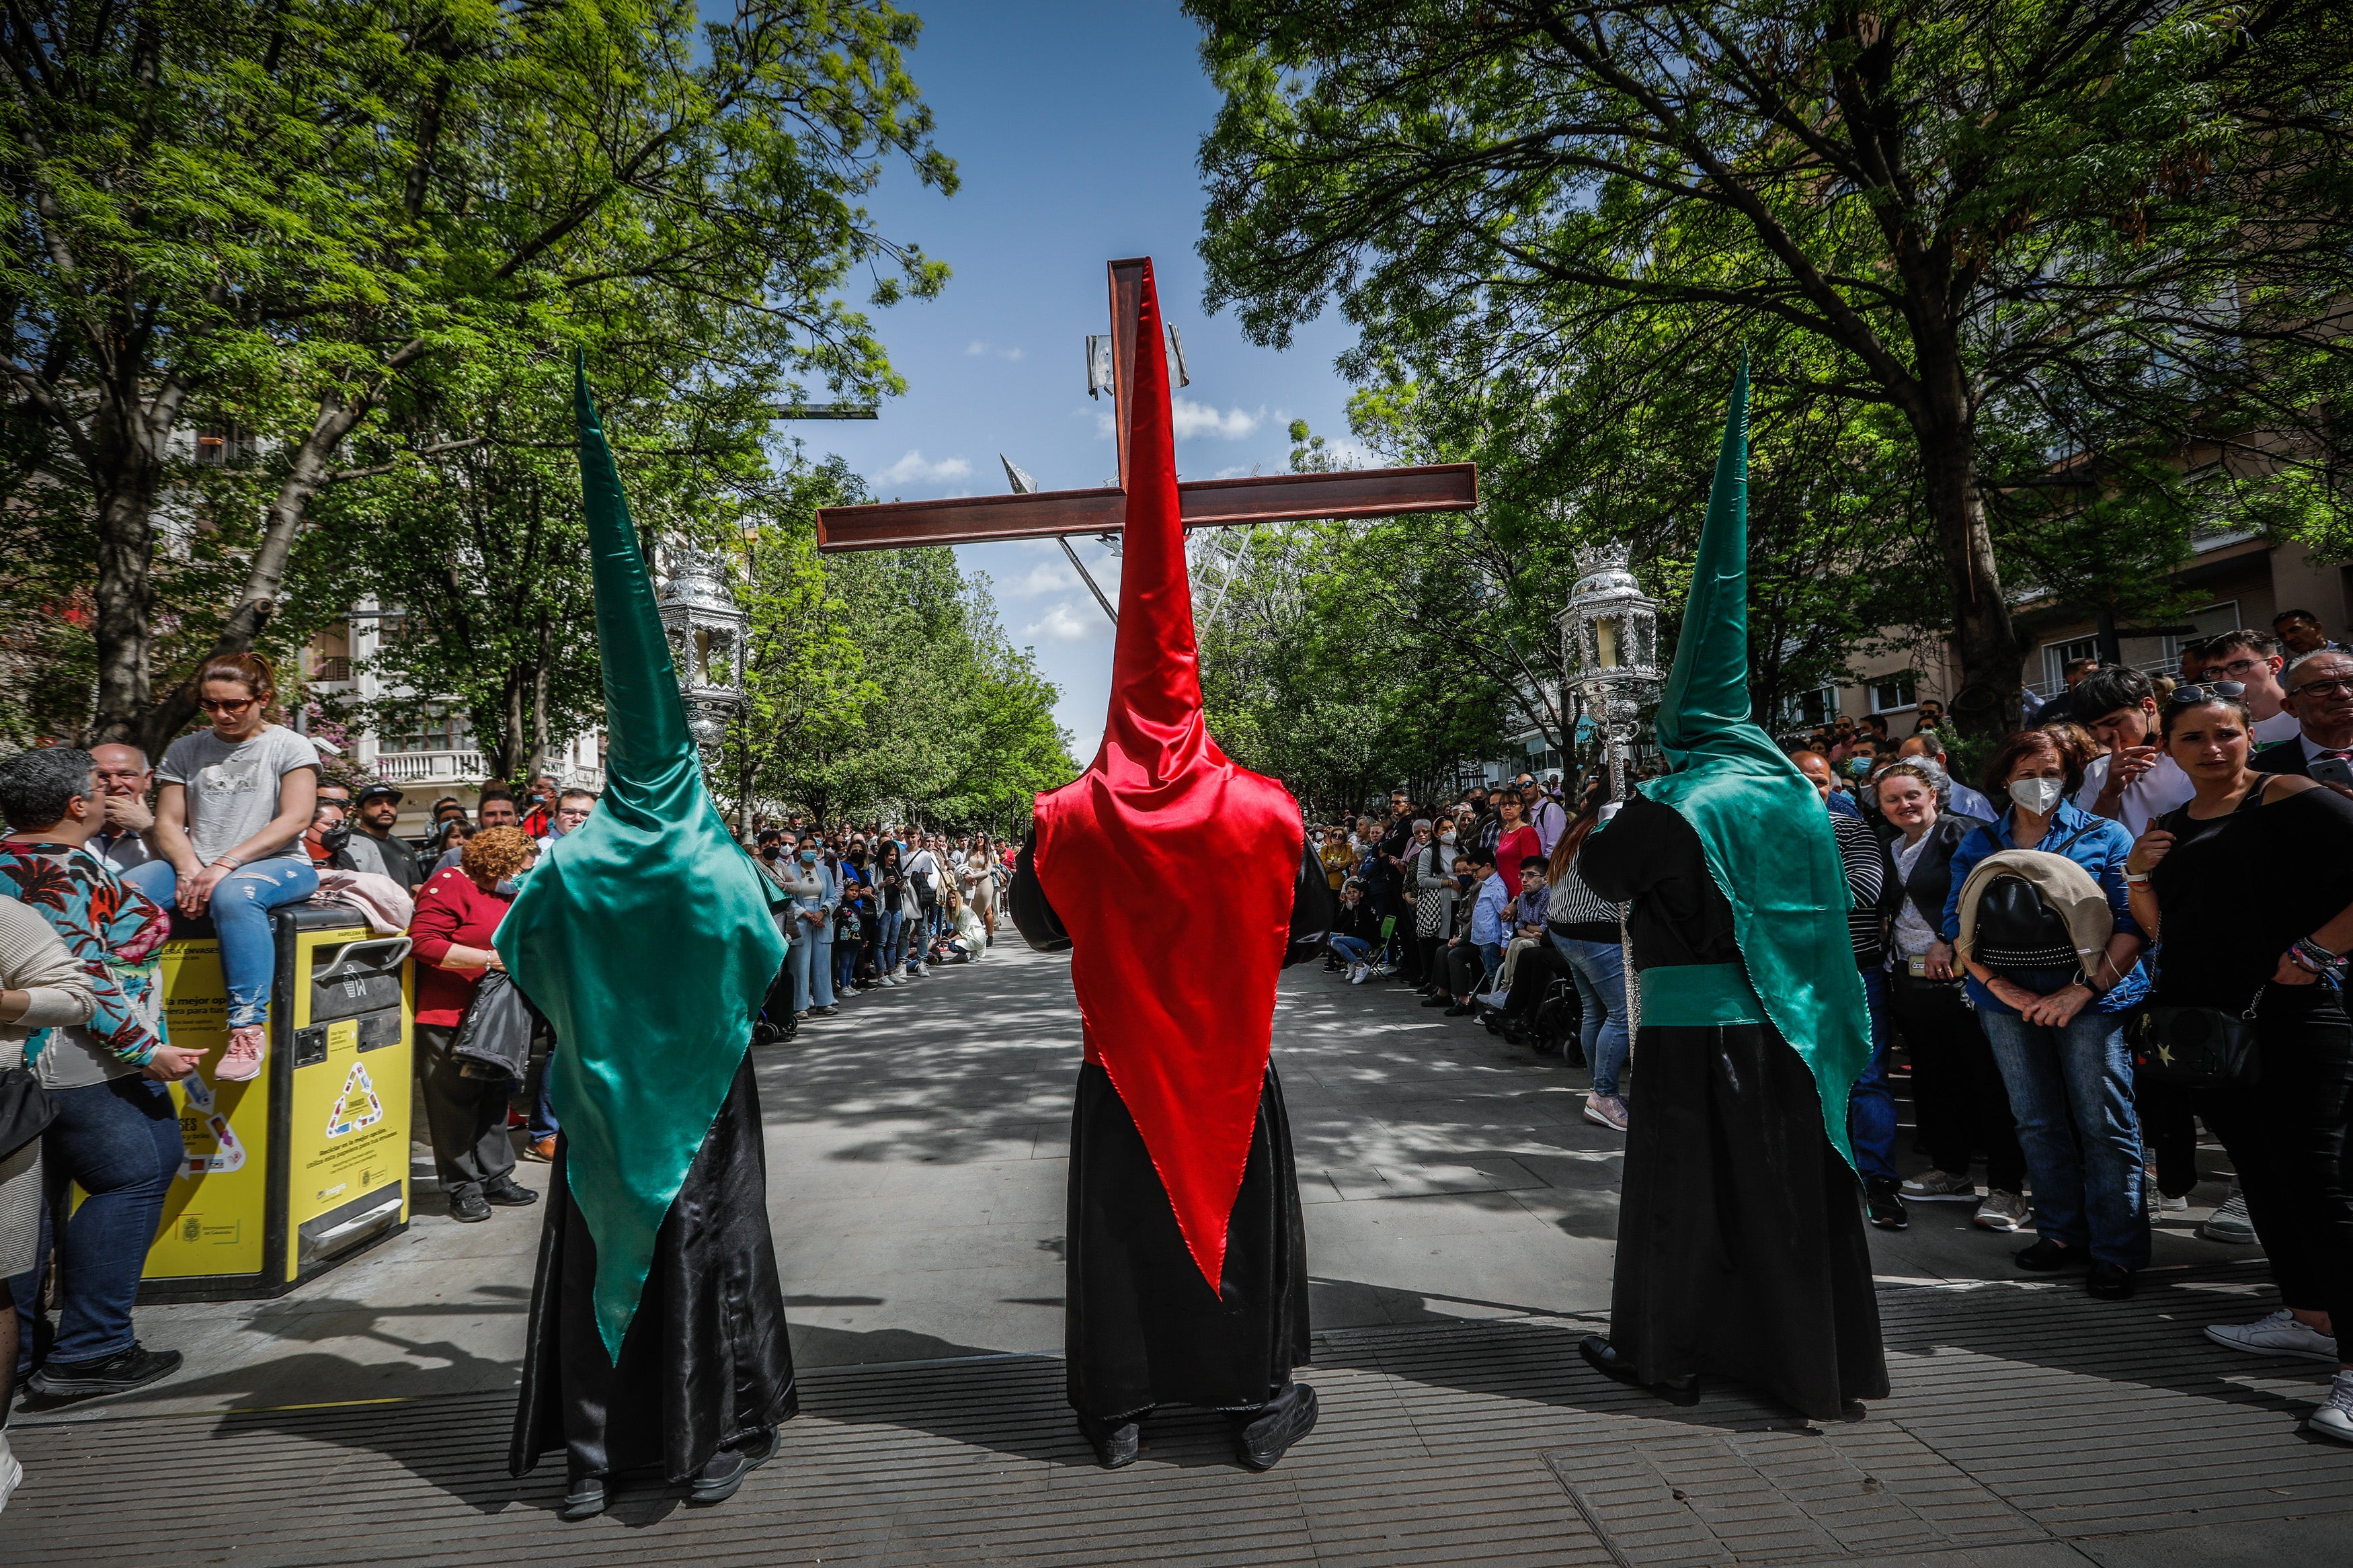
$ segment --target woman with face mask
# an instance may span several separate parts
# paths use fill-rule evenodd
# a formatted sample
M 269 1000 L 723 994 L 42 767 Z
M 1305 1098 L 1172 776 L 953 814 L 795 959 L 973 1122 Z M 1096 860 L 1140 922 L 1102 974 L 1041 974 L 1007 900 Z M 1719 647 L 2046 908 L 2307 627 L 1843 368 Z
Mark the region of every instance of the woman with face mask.
M 2040 849 L 2076 862 L 2101 890 L 2114 916 L 2113 933 L 2095 963 L 1995 973 L 1963 947 L 1967 990 L 2000 1070 L 2026 1159 L 2039 1240 L 2013 1256 L 2021 1269 L 2041 1273 L 2088 1267 L 2086 1289 L 2104 1300 L 2127 1297 L 2150 1252 L 2143 1152 L 2134 1097 L 2133 1067 L 2123 1027 L 2128 1011 L 2146 999 L 2149 981 L 2138 959 L 2145 937 L 2129 907 L 2126 878 L 2133 841 L 2122 825 L 2084 812 L 2067 799 L 2081 788 L 2087 755 L 2073 740 L 2046 730 L 2016 731 L 1995 750 L 1983 781 L 1989 795 L 2007 794 L 2010 805 L 1998 820 L 1972 831 L 1954 851 L 1941 935 L 1947 943 L 1960 938 L 1962 898 L 1970 872 L 1989 855 L 2010 849 Z
M 837 1012 L 832 980 L 832 909 L 839 900 L 839 883 L 832 869 L 822 860 L 819 837 L 812 831 L 801 834 L 789 865 L 783 869 L 780 884 L 793 900 L 793 925 L 786 962 L 793 974 L 795 1019 L 833 1016 Z
M 1442 952 L 1453 933 L 1454 907 L 1460 889 L 1451 868 L 1459 850 L 1460 835 L 1454 819 L 1448 816 L 1432 825 L 1419 820 L 1414 824 L 1415 845 L 1405 869 L 1415 896 L 1415 934 L 1422 982 L 1415 990 L 1425 998 L 1445 994 L 1446 982 Z

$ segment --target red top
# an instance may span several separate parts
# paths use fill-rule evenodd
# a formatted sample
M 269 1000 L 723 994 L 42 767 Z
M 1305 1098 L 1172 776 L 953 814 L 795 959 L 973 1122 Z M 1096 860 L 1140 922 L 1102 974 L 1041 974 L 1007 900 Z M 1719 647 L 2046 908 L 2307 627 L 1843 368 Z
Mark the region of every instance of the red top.
M 1176 478 L 1172 414 L 1155 280 L 1147 264 L 1141 289 L 1122 576 L 1110 705 L 1101 750 L 1081 778 L 1037 799 L 1035 869 L 1041 888 L 1072 940 L 1071 976 L 1084 1026 L 1086 1058 L 1103 1067 L 1141 1135 L 1202 1279 L 1214 1294 L 1221 1282 L 1229 1222 L 1249 1154 L 1269 1058 L 1277 975 L 1285 952 L 1303 830 L 1298 807 L 1280 784 L 1234 765 L 1205 729 Z M 1212 962 L 1171 962 L 1171 955 L 1214 955 Z
M 1510 899 L 1520 897 L 1519 869 L 1521 861 L 1527 857 L 1542 853 L 1540 836 L 1534 826 L 1525 825 L 1500 837 L 1495 849 L 1495 862 Z
M 512 900 L 481 890 L 459 868 L 448 867 L 436 872 L 419 888 L 409 933 L 418 964 L 416 971 L 417 1024 L 451 1027 L 459 1023 L 478 987 L 482 972 L 457 973 L 438 966 L 453 944 L 489 951 L 493 933 L 510 908 Z

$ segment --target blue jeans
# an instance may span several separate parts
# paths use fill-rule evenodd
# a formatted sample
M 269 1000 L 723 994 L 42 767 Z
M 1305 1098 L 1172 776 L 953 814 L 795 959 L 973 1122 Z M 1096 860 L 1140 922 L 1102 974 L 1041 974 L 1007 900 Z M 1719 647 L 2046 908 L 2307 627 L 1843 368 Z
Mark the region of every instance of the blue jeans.
M 1860 971 L 1867 1003 L 1873 1052 L 1863 1072 L 1852 1087 L 1850 1097 L 1850 1132 L 1859 1173 L 1866 1179 L 1897 1180 L 1894 1153 L 1899 1119 L 1885 1074 L 1891 1037 L 1888 1017 L 1889 979 L 1883 969 L 1873 967 Z
M 2133 1095 L 2132 1069 L 2120 1015 L 2084 1011 L 2063 1030 L 2031 1025 L 2017 1015 L 1980 1007 L 1979 1017 L 2009 1095 L 2031 1185 L 2040 1236 L 2073 1247 L 2089 1246 L 2092 1258 L 2130 1268 L 2147 1266 L 2151 1246 L 2143 1191 L 2143 1155 Z
M 879 915 L 880 934 L 878 940 L 878 973 L 883 975 L 891 974 L 902 961 L 905 953 L 905 916 L 902 910 L 892 910 Z
M 1351 964 L 1368 962 L 1372 952 L 1372 944 L 1363 939 L 1335 933 L 1328 938 L 1330 947 Z
M 271 910 L 311 898 L 318 889 L 317 873 L 305 856 L 272 858 L 237 869 L 216 887 L 208 907 L 218 938 L 227 996 L 227 1026 L 232 1028 L 266 1022 L 277 955 L 269 916 Z M 122 879 L 170 908 L 176 895 L 176 875 L 170 862 L 155 859 L 122 874 Z
M 833 988 L 837 994 L 849 988 L 860 951 L 859 945 L 844 942 L 837 942 L 830 945 L 829 950 L 834 955 Z
M 1614 1097 L 1620 1095 L 1619 1079 L 1625 1068 L 1630 1047 L 1623 973 L 1623 946 L 1619 943 L 1565 938 L 1555 933 L 1551 940 L 1568 963 L 1581 1000 L 1580 1037 L 1584 1053 L 1591 1070 L 1593 1093 Z
M 552 1089 L 555 1047 L 552 1044 L 549 1052 L 543 1059 L 529 1119 L 528 1136 L 534 1142 L 554 1136 L 560 1131 L 560 1123 L 553 1105 Z
M 7 1281 L 20 1318 L 20 1367 L 28 1365 L 34 1344 L 39 1285 L 60 1226 L 60 1311 L 57 1332 L 43 1356 L 47 1362 L 69 1364 L 103 1360 L 133 1345 L 132 1312 L 145 1258 L 158 1227 L 166 1194 L 185 1156 L 179 1123 L 167 1086 L 135 1074 L 93 1085 L 47 1091 L 58 1113 L 43 1136 L 47 1212 L 34 1268 Z M 79 1185 L 88 1196 L 67 1216 L 70 1187 Z

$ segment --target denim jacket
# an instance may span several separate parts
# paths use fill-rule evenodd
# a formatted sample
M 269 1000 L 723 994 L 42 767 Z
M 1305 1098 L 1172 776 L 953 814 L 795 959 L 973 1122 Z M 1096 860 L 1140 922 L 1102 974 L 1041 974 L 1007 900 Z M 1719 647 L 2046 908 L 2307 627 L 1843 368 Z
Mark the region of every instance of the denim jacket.
M 2120 823 L 2094 816 L 2063 798 L 2058 805 L 2041 843 L 2019 847 L 2011 838 L 2014 811 L 2004 811 L 1998 820 L 1976 828 L 1954 849 L 1950 863 L 1951 880 L 1940 931 L 1947 942 L 1957 942 L 1961 893 L 1972 870 L 1989 856 L 2001 850 L 2022 847 L 2052 849 L 2072 837 L 2075 839 L 2063 852 L 2088 872 L 2111 904 L 2117 932 L 2144 935 L 2130 911 L 2125 875 L 2133 838 Z M 2138 962 L 2118 984 L 2094 999 L 2089 1009 L 2105 1014 L 2124 1011 L 2145 999 L 2150 984 L 2145 963 Z M 2023 988 L 2046 995 L 2063 987 L 2073 974 L 2072 970 L 2026 972 L 2010 977 Z M 2012 1016 L 2017 1011 L 2000 1001 L 1973 975 L 1966 981 L 1967 995 L 1977 1007 Z

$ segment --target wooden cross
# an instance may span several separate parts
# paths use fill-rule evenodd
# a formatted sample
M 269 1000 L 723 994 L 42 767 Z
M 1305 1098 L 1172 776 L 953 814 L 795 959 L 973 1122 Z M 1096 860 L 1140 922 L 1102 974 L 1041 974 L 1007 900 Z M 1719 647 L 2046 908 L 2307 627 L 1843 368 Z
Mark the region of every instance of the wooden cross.
M 1142 278 L 1147 258 L 1127 258 L 1108 263 L 1113 349 L 1113 395 L 1120 484 L 1114 487 L 820 509 L 818 519 L 818 548 L 828 552 L 960 544 L 1004 540 L 1120 532 L 1124 528 L 1128 468 L 1129 410 Z M 1177 485 L 1185 528 L 1246 525 L 1314 518 L 1360 519 L 1472 509 L 1478 500 L 1476 466 L 1468 463 L 1187 481 Z

